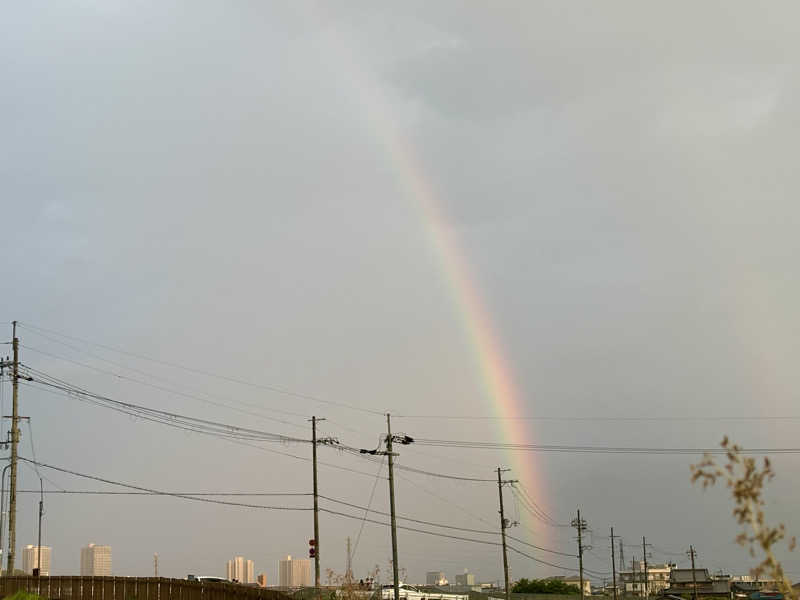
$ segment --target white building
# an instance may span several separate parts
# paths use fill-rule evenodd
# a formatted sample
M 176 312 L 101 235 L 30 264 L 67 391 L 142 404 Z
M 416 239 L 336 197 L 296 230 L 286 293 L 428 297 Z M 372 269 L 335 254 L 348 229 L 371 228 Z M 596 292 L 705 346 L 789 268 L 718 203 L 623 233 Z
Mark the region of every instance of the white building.
M 28 545 L 23 549 L 22 558 L 22 567 L 24 572 L 28 574 L 33 574 L 33 569 L 39 567 L 39 546 Z M 41 549 L 41 557 L 40 576 L 49 576 L 50 574 L 52 549 L 44 545 Z
M 110 546 L 91 543 L 88 546 L 81 549 L 81 555 L 80 572 L 81 576 L 112 576 L 112 551 Z
M 309 559 L 293 559 L 290 555 L 279 561 L 279 585 L 286 588 L 307 587 L 311 585 L 311 567 Z
M 239 583 L 246 584 L 255 583 L 254 565 L 254 561 L 248 560 L 241 556 L 237 556 L 227 562 L 226 567 L 226 578 L 230 581 L 235 581 Z
M 559 579 L 568 585 L 572 585 L 580 590 L 581 585 L 581 581 L 579 576 L 565 576 L 561 577 L 554 577 L 554 579 Z M 591 584 L 590 579 L 584 578 L 583 583 L 583 593 L 586 597 L 591 595 Z
M 626 595 L 649 596 L 659 595 L 661 591 L 670 586 L 670 574 L 675 565 L 669 564 L 647 564 L 647 576 L 645 580 L 645 565 L 644 561 L 636 561 L 632 563 L 632 571 L 620 571 L 618 574 L 618 585 Z M 645 581 L 647 582 L 646 588 Z
M 448 584 L 447 580 L 444 573 L 440 571 L 430 571 L 426 573 L 426 585 L 439 586 L 444 586 Z

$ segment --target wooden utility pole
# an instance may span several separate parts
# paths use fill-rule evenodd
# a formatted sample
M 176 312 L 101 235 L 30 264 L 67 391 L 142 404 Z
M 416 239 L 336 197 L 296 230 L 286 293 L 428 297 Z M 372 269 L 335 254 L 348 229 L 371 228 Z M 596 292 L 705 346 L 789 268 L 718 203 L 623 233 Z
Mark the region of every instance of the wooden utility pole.
M 15 563 L 17 483 L 19 430 L 18 424 L 19 420 L 18 393 L 19 381 L 19 341 L 16 334 L 17 321 L 12 322 L 12 344 L 13 352 L 12 375 L 12 415 L 11 438 L 11 462 L 10 485 L 9 516 L 9 550 L 7 562 L 7 575 L 13 575 Z
M 392 552 L 393 583 L 394 591 L 394 600 L 400 600 L 399 581 L 399 572 L 397 542 L 397 535 L 395 505 L 395 498 L 393 468 L 393 455 L 392 443 L 393 439 L 391 429 L 390 414 L 387 412 L 387 427 L 386 450 L 388 458 L 388 468 L 389 480 L 391 524 Z
M 697 600 L 697 587 L 695 567 L 695 562 L 696 552 L 690 544 L 690 549 L 688 553 L 690 555 L 692 568 L 693 593 L 693 600 Z
M 508 524 L 504 514 L 504 508 L 502 488 L 503 483 L 501 475 L 503 471 L 508 471 L 508 469 L 503 469 L 499 466 L 497 469 L 498 493 L 499 491 L 500 521 L 503 559 L 505 594 L 505 599 L 510 600 L 509 571 L 507 553 L 506 530 Z
M 582 531 L 586 529 L 587 527 L 586 521 L 581 519 L 579 508 L 577 511 L 577 518 L 572 520 L 571 525 L 577 529 L 578 535 L 577 539 L 578 543 L 578 551 L 580 582 L 580 587 L 581 599 L 584 600 L 584 586 L 583 563 L 583 556 L 584 548 L 582 542 Z
M 319 523 L 318 516 L 319 512 L 318 505 L 318 487 L 317 464 L 317 441 L 316 426 L 318 419 L 313 415 L 311 419 L 312 425 L 312 454 L 313 476 L 313 519 L 314 543 L 312 547 L 314 551 L 315 581 L 315 588 L 319 597 L 320 592 L 320 554 Z
M 614 534 L 614 529 L 612 526 L 610 535 L 611 543 L 612 574 L 613 596 L 614 600 L 617 600 L 617 591 L 616 576 L 615 559 L 615 555 L 614 540 L 616 536 Z

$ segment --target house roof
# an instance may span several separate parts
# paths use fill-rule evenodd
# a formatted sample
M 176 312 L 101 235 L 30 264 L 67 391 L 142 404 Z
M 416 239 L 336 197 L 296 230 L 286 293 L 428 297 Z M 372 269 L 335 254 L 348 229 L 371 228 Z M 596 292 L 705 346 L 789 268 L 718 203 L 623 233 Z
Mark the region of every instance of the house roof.
M 703 568 L 704 569 L 672 569 L 670 573 L 670 582 L 677 584 L 691 584 L 695 579 L 698 584 L 711 582 L 711 578 L 707 569 Z

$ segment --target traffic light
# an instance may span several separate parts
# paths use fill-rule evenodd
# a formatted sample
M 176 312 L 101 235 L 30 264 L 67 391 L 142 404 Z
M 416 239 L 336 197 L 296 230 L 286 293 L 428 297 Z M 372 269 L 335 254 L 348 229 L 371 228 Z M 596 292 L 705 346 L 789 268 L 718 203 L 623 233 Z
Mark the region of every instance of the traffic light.
M 309 542 L 309 557 L 313 559 L 316 555 L 316 540 L 314 539 L 310 539 Z

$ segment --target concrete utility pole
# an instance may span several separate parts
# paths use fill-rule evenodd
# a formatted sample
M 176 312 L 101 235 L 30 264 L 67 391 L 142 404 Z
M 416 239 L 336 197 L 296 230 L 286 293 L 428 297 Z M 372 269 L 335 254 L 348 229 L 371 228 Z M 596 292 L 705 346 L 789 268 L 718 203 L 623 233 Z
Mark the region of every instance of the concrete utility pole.
M 696 552 L 690 544 L 690 549 L 688 553 L 691 559 L 692 570 L 693 592 L 693 600 L 697 600 L 697 586 L 695 568 L 695 562 Z
M 389 489 L 390 493 L 391 531 L 392 543 L 392 557 L 394 596 L 394 600 L 400 600 L 399 585 L 399 575 L 396 520 L 394 483 L 393 468 L 393 457 L 391 425 L 389 412 L 387 414 L 387 427 L 386 450 L 388 458 Z
M 648 571 L 646 541 L 645 537 L 643 535 L 642 542 L 643 554 L 644 576 L 644 597 L 649 599 L 649 590 Z
M 617 600 L 617 591 L 616 576 L 615 559 L 615 555 L 614 540 L 616 536 L 614 534 L 614 529 L 615 528 L 611 527 L 610 540 L 611 538 L 611 548 L 612 570 L 612 574 L 613 596 L 614 600 Z
M 577 539 L 578 543 L 578 552 L 580 580 L 580 587 L 581 599 L 584 600 L 584 586 L 583 563 L 583 557 L 584 547 L 582 543 L 582 533 L 587 527 L 586 521 L 581 519 L 579 508 L 577 511 L 577 518 L 572 520 L 571 526 L 577 529 L 578 535 Z
M 391 431 L 391 425 L 390 414 L 387 412 L 387 434 L 385 439 L 386 451 L 376 450 L 361 449 L 360 453 L 365 454 L 387 456 L 388 460 L 389 484 L 390 506 L 392 542 L 392 557 L 394 592 L 394 600 L 400 600 L 399 581 L 399 570 L 397 548 L 397 528 L 396 523 L 395 500 L 393 465 L 395 454 L 393 451 L 393 443 L 396 442 L 403 445 L 407 445 L 413 443 L 414 439 L 407 435 L 393 435 Z
M 41 538 L 42 528 L 43 504 L 43 481 L 40 477 L 40 499 L 39 504 L 38 527 L 38 542 L 37 561 L 37 565 L 36 572 L 37 576 L 41 576 L 41 554 L 42 542 Z
M 18 463 L 19 421 L 18 393 L 19 381 L 19 341 L 16 334 L 17 321 L 12 322 L 12 344 L 13 352 L 12 375 L 12 416 L 11 439 L 11 463 L 10 486 L 9 515 L 9 549 L 7 563 L 7 573 L 13 576 L 15 563 L 16 528 L 17 474 Z
M 351 546 L 351 540 L 348 535 L 346 542 L 346 551 L 347 555 L 346 566 L 346 570 L 345 577 L 348 584 L 352 583 L 353 578 L 352 571 L 352 565 L 351 561 L 352 557 Z
M 315 582 L 315 588 L 319 597 L 320 591 L 320 552 L 318 508 L 318 487 L 317 464 L 317 440 L 316 427 L 317 421 L 325 419 L 318 419 L 313 415 L 311 419 L 312 425 L 312 453 L 313 475 L 313 518 L 314 538 L 315 542 L 313 546 L 314 550 Z
M 619 556 L 621 568 L 625 569 L 624 548 L 624 541 L 620 536 L 619 552 Z M 625 577 L 621 575 L 622 583 L 622 594 L 624 598 L 627 594 L 624 578 Z
M 500 515 L 500 522 L 502 546 L 504 574 L 505 592 L 505 599 L 510 600 L 509 569 L 507 555 L 506 529 L 509 527 L 508 522 L 505 518 L 504 513 L 504 508 L 502 488 L 503 483 L 509 483 L 502 480 L 501 473 L 510 470 L 497 467 L 497 477 L 499 497 Z

